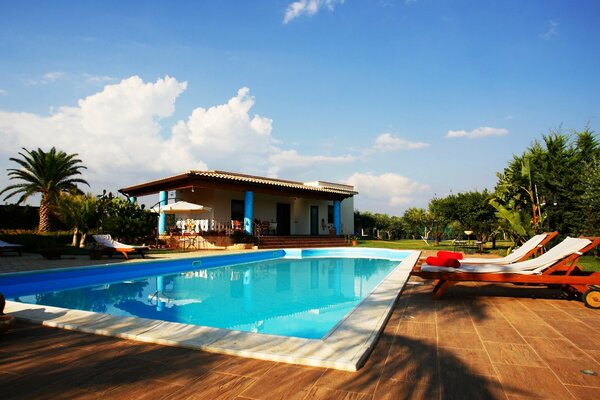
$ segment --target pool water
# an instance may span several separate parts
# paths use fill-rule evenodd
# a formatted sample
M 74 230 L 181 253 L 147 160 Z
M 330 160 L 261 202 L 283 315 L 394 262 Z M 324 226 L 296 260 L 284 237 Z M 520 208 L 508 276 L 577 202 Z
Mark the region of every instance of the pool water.
M 130 316 L 243 331 L 313 339 L 322 338 L 356 307 L 398 264 L 398 260 L 366 258 L 327 257 L 323 258 L 280 258 L 216 267 L 192 269 L 184 272 L 172 272 L 127 280 L 114 281 L 70 289 L 66 288 L 58 290 L 37 288 L 35 292 L 21 293 L 13 297 L 15 301 L 91 311 L 120 316 Z

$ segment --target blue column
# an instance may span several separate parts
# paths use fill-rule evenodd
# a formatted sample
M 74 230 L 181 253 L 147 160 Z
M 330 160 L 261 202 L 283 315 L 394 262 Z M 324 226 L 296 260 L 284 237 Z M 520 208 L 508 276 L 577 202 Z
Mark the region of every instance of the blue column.
M 244 208 L 244 229 L 248 234 L 252 234 L 253 228 L 252 224 L 253 220 L 253 191 L 245 191 Z
M 164 308 L 165 304 L 164 302 L 160 300 L 160 296 L 163 294 L 164 288 L 164 276 L 157 276 L 157 283 L 156 281 L 157 287 L 156 286 L 157 294 L 157 299 L 156 310 L 161 312 Z
M 162 208 L 161 211 L 159 215 L 158 227 L 158 231 L 159 235 L 162 234 L 166 233 L 166 214 L 162 213 Z M 159 194 L 159 205 L 161 208 L 165 206 L 167 205 L 167 192 L 165 191 L 160 191 Z
M 339 200 L 335 200 L 333 205 L 334 207 L 334 227 L 336 232 L 336 236 L 341 234 L 341 204 Z

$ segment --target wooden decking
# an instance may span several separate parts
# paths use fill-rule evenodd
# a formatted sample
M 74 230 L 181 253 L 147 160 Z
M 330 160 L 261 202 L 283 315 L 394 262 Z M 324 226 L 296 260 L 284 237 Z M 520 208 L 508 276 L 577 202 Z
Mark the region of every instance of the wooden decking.
M 417 281 L 407 287 L 365 367 L 356 373 L 254 360 L 136 342 L 23 324 L 0 339 L 0 386 L 3 399 L 85 398 L 120 399 L 361 399 L 596 399 L 600 398 L 600 313 L 586 308 L 579 302 L 562 299 L 557 291 L 535 288 L 465 284 L 457 285 L 443 300 L 431 301 L 430 286 Z M 595 371 L 596 375 L 585 375 L 581 370 Z

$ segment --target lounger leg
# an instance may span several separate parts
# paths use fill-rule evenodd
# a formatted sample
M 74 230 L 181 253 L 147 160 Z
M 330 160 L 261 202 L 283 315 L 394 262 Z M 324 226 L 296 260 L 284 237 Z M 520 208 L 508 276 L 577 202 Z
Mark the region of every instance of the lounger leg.
M 445 292 L 449 287 L 453 286 L 459 282 L 451 281 L 446 281 L 440 280 L 436 286 L 434 287 L 433 294 L 433 298 L 434 300 L 438 300 Z
M 128 257 L 127 252 L 123 251 L 121 251 L 121 252 L 126 260 L 127 258 L 128 260 Z

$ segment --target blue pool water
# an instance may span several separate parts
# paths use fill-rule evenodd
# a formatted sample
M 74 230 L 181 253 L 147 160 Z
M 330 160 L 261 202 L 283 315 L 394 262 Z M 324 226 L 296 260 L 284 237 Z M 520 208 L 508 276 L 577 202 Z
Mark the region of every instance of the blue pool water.
M 117 267 L 109 266 L 14 275 L 0 278 L 0 290 L 10 299 L 20 302 L 99 312 L 120 316 L 131 316 L 244 331 L 305 338 L 322 338 L 386 277 L 406 254 L 402 252 L 385 253 L 364 251 L 359 252 L 346 250 L 311 250 L 275 251 L 159 262 L 136 263 Z

